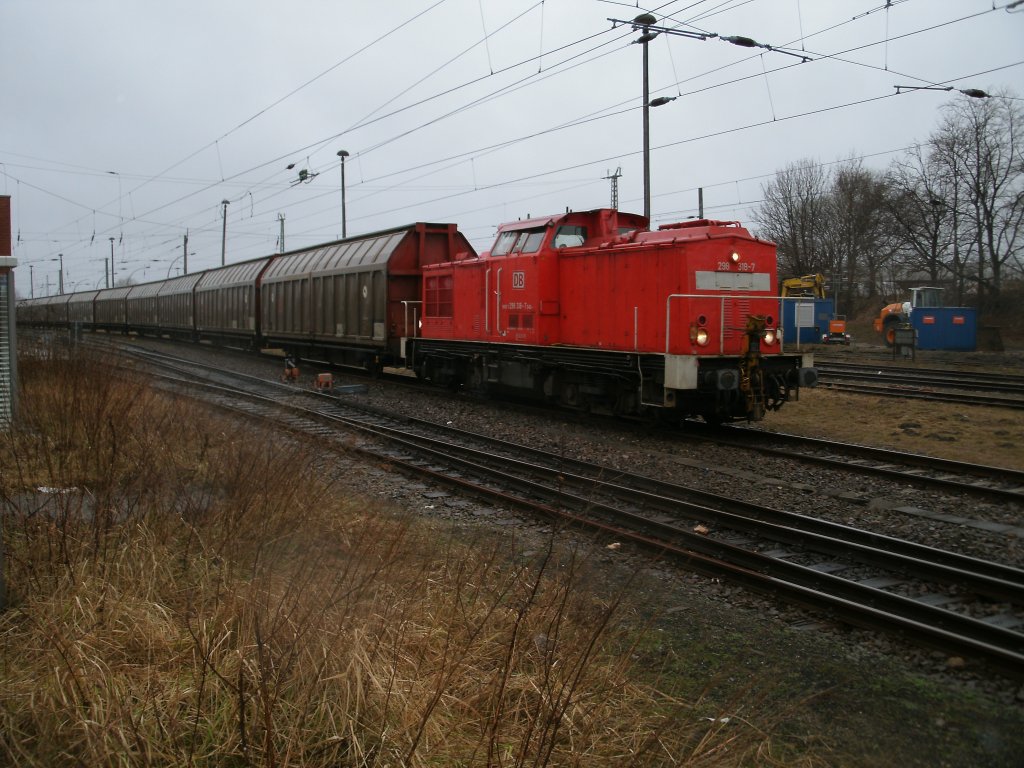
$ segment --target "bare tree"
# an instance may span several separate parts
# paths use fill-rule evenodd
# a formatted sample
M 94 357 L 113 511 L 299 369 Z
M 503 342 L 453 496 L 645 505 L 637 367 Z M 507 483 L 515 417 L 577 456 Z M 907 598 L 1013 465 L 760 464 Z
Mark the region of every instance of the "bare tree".
M 876 297 L 881 291 L 883 269 L 892 255 L 892 225 L 887 206 L 887 187 L 884 177 L 879 173 L 863 168 L 860 161 L 852 159 L 845 162 L 833 175 L 827 198 L 825 225 L 820 234 L 822 250 L 824 254 L 823 262 L 833 275 L 834 293 L 838 303 L 849 313 L 858 312 L 861 297 Z
M 821 261 L 820 236 L 825 217 L 828 176 L 817 162 L 811 159 L 804 159 L 787 165 L 763 190 L 764 201 L 755 216 L 759 236 L 774 241 L 778 246 L 780 274 L 796 276 L 824 271 Z
M 898 258 L 897 273 L 926 273 L 931 284 L 952 280 L 956 289 L 956 304 L 964 303 L 966 273 L 964 257 L 970 255 L 971 247 L 961 248 L 964 213 L 955 177 L 930 144 L 924 147 L 917 145 L 902 158 L 893 161 L 886 180 L 889 187 L 888 209 L 895 226 L 894 234 L 903 256 Z
M 1024 161 L 1020 144 L 1024 136 L 1024 111 L 1007 97 L 992 97 L 985 99 L 957 99 L 946 106 L 943 122 L 932 138 L 932 145 L 956 188 L 957 197 L 963 196 L 976 258 L 976 283 L 981 307 L 998 308 L 1006 268 L 1015 268 L 1021 262 L 1021 249 L 1024 245 Z

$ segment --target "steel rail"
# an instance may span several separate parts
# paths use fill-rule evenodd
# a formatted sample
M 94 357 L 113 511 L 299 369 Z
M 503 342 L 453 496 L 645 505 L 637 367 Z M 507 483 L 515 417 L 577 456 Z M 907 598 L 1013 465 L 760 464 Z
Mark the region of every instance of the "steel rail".
M 461 470 L 481 472 L 492 485 L 495 479 L 524 493 L 552 495 L 563 504 L 572 501 L 589 511 L 598 510 L 647 529 L 656 528 L 659 538 L 577 515 L 510 494 L 422 466 L 423 460 L 371 452 L 377 458 L 429 475 L 438 481 L 472 489 L 477 493 L 547 512 L 571 523 L 581 525 L 683 558 L 692 567 L 699 562 L 701 570 L 707 569 L 758 590 L 827 612 L 852 624 L 895 631 L 914 641 L 988 661 L 1016 675 L 1024 674 L 1024 635 L 962 615 L 771 557 L 685 530 L 674 524 L 660 522 L 599 503 L 590 498 L 541 485 L 524 478 L 422 446 L 399 443 L 420 454 L 425 451 L 429 460 L 456 464 Z M 283 406 L 272 397 L 259 395 L 238 388 L 200 384 L 231 396 L 262 400 L 277 410 Z M 322 419 L 325 412 L 288 405 Z M 363 424 L 353 425 L 358 429 L 372 431 L 376 428 Z M 192 385 L 196 383 L 178 379 L 179 383 Z

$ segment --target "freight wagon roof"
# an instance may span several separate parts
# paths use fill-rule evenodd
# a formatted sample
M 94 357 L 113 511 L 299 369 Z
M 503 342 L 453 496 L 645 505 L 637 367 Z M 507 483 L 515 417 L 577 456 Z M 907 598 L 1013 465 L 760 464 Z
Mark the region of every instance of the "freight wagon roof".
M 159 293 L 160 296 L 172 295 L 192 292 L 196 285 L 203 277 L 204 273 L 200 272 L 180 276 L 162 281 Z
M 265 257 L 254 260 L 215 268 L 204 272 L 201 280 L 195 290 L 202 291 L 216 289 L 243 284 L 254 284 L 258 275 L 272 257 Z
M 130 291 L 129 298 L 133 299 L 146 298 L 156 296 L 159 292 L 163 282 L 149 282 L 151 283 L 140 284 L 132 286 Z
M 101 301 L 123 299 L 134 286 L 121 286 L 116 288 L 103 289 L 97 292 L 96 300 Z
M 97 290 L 93 290 L 91 291 L 81 292 L 72 294 L 69 303 L 91 303 L 101 291 Z
M 264 275 L 263 284 L 302 274 L 315 273 L 319 274 L 340 272 L 353 269 L 365 270 L 369 267 L 386 265 L 402 240 L 413 230 L 415 225 L 404 228 L 377 233 L 358 238 L 326 244 L 302 251 L 285 254 L 277 258 Z
M 61 304 L 70 301 L 74 294 L 57 294 L 52 296 L 42 297 L 34 300 L 37 304 L 42 305 Z

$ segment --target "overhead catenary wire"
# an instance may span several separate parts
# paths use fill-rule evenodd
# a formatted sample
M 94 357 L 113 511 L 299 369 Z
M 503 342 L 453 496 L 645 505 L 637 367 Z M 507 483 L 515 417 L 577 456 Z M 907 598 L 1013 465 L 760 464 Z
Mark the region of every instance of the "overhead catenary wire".
M 254 207 L 257 212 L 259 211 L 261 197 L 262 198 L 268 193 L 275 195 L 280 193 L 273 191 L 272 186 L 264 190 L 263 194 L 256 194 L 254 202 Z M 225 183 L 239 183 L 239 181 L 243 176 L 244 173 L 248 173 L 254 169 L 250 169 L 237 175 L 233 175 L 229 176 Z M 163 210 L 161 209 L 151 209 L 144 212 L 138 221 L 141 223 L 144 220 L 152 220 L 152 215 L 159 210 Z M 86 204 L 82 209 L 88 211 L 88 215 L 92 215 L 92 211 L 95 210 L 95 206 Z M 538 135 L 542 135 L 548 131 L 536 131 L 529 134 L 531 138 Z M 404 173 L 408 174 L 412 167 L 408 167 L 402 171 L 396 171 L 395 174 L 399 174 Z M 509 140 L 511 141 L 501 143 L 505 146 L 511 146 L 514 144 L 514 140 Z M 372 177 L 367 178 L 367 184 L 372 184 L 376 180 Z M 255 192 L 257 188 L 255 184 L 249 184 L 248 186 Z M 748 126 L 741 126 L 736 130 L 745 130 Z M 238 192 L 242 195 L 247 193 L 241 188 Z M 154 222 L 164 226 L 169 224 L 165 222 L 162 223 Z M 273 176 L 275 171 L 270 171 L 268 175 Z M 564 128 L 557 128 L 557 127 L 551 130 L 564 130 Z M 764 71 L 757 76 L 765 76 Z M 487 188 L 487 185 L 480 185 L 484 188 Z M 86 236 L 86 242 L 89 239 L 88 234 Z M 768 72 L 773 72 L 777 70 L 772 69 Z M 682 91 L 682 89 L 677 87 L 676 90 Z M 659 146 L 654 149 L 660 149 L 663 147 Z M 237 196 L 232 194 L 230 196 L 238 198 Z M 497 95 L 493 98 L 498 98 L 501 96 Z M 719 7 L 726 5 L 721 3 Z M 255 168 L 265 167 L 261 165 Z M 858 62 L 849 62 L 853 64 Z M 663 146 L 672 146 L 671 144 Z M 133 237 L 137 237 L 137 235 L 132 235 Z M 609 114 L 610 118 L 613 115 Z M 242 187 L 246 186 L 244 183 Z M 801 31 L 801 37 L 802 35 L 802 29 Z M 594 119 L 600 119 L 599 117 Z M 600 160 L 595 162 L 601 162 Z

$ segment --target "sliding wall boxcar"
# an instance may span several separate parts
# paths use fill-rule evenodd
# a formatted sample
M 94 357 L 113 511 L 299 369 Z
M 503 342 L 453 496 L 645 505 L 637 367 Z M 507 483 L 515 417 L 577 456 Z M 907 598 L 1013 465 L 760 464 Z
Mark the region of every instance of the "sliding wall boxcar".
M 43 324 L 47 326 L 65 326 L 68 318 L 68 302 L 74 294 L 58 294 L 43 298 Z
M 474 254 L 472 247 L 454 224 L 420 223 L 330 243 L 279 256 L 264 274 L 261 283 L 262 329 L 267 343 L 319 356 L 337 363 L 362 366 L 392 363 L 398 359 L 402 336 L 416 336 L 415 322 L 421 297 L 421 266 L 454 260 L 459 253 Z
M 25 323 L 37 327 L 45 327 L 53 325 L 60 312 L 55 302 L 60 302 L 66 318 L 66 302 L 69 295 L 53 296 L 41 297 L 20 301 L 17 307 L 17 319 L 19 323 Z
M 191 338 L 195 330 L 195 287 L 203 277 L 203 273 L 195 273 L 177 277 L 163 281 L 160 285 L 157 301 L 160 325 L 164 333 L 177 338 Z
M 109 331 L 119 331 L 124 332 L 127 328 L 126 299 L 133 286 L 120 286 L 113 288 L 99 290 L 94 301 L 94 323 L 96 328 Z
M 95 309 L 94 302 L 99 293 L 99 289 L 80 293 L 70 294 L 67 306 L 67 319 L 69 323 L 78 323 L 83 328 L 91 328 L 95 320 Z
M 132 286 L 125 300 L 126 320 L 129 329 L 140 334 L 155 335 L 159 334 L 160 322 L 157 303 L 157 296 L 162 283 L 158 282 L 151 282 Z
M 258 302 L 257 285 L 263 272 L 274 257 L 266 257 L 217 268 L 206 271 L 195 288 L 194 298 L 195 302 L 196 330 L 201 339 L 218 339 L 230 344 L 240 343 L 249 346 L 255 344 L 257 332 Z

